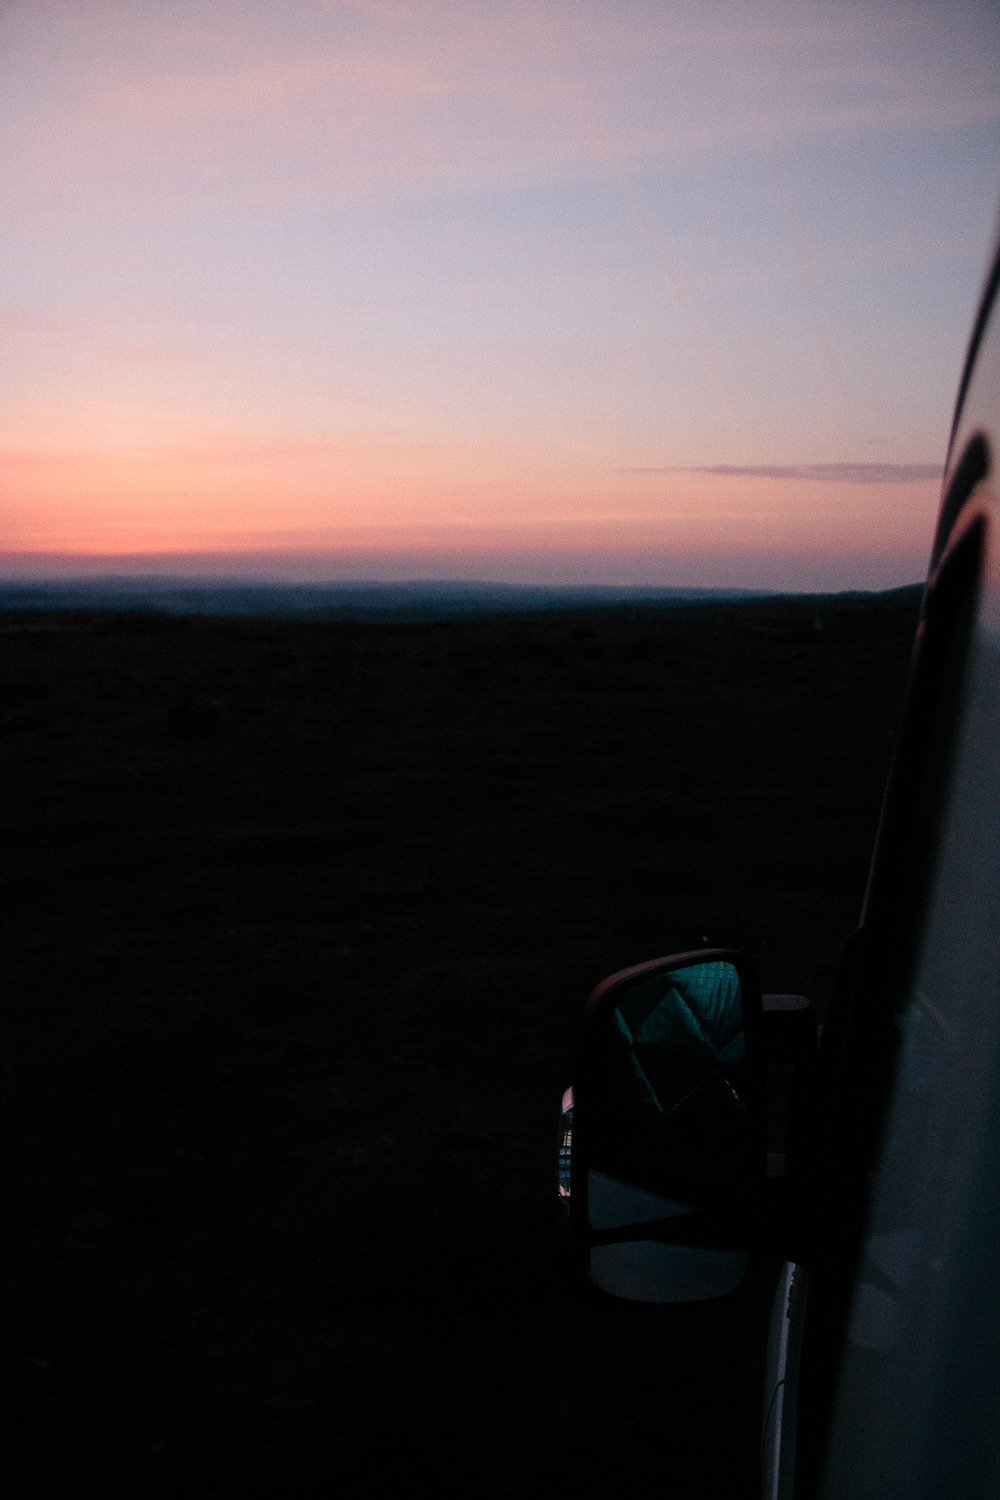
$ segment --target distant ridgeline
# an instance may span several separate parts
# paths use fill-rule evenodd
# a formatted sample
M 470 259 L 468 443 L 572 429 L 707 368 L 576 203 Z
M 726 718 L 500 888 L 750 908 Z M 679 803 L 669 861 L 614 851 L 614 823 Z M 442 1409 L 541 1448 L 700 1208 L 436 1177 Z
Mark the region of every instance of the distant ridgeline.
M 611 607 L 676 607 L 694 604 L 751 602 L 776 596 L 765 590 L 579 585 L 524 585 L 453 581 L 293 583 L 159 576 L 105 576 L 79 579 L 0 580 L 0 610 L 118 610 L 190 615 L 263 617 L 306 620 L 411 621 L 443 619 L 474 615 Z M 813 598 L 869 607 L 877 601 L 906 608 L 919 599 L 920 587 L 915 585 L 878 594 L 855 592 L 833 595 L 782 595 L 787 600 Z

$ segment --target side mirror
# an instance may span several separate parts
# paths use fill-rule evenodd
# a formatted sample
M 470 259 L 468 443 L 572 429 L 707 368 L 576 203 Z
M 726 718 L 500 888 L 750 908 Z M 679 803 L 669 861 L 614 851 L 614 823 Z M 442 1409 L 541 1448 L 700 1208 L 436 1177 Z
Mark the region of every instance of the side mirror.
M 610 976 L 590 996 L 576 1077 L 563 1102 L 563 1138 L 560 1151 L 560 1193 L 570 1213 L 570 1249 L 593 1285 L 617 1298 L 646 1303 L 680 1303 L 716 1298 L 734 1292 L 745 1279 L 762 1209 L 766 1172 L 761 993 L 754 967 L 744 956 L 729 950 L 700 950 L 649 962 Z

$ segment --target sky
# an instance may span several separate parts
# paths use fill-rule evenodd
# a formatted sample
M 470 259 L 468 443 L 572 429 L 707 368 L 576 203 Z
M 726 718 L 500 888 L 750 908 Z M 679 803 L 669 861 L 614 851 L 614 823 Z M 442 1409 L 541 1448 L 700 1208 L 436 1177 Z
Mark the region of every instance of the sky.
M 793 588 L 893 587 L 924 576 L 957 382 L 1000 207 L 1000 8 L 986 0 L 318 0 L 0 0 L 0 574 L 163 571 L 299 578 L 451 578 Z

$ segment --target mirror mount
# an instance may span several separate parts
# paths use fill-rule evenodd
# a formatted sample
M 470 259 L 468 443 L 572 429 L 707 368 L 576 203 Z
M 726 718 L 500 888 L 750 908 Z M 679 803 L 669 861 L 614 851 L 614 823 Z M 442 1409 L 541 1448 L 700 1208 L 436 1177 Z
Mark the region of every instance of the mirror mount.
M 810 1056 L 816 1051 L 818 1031 L 815 1011 L 810 1001 L 802 995 L 764 994 L 762 998 L 762 1024 L 761 1037 L 764 1055 L 767 1060 L 795 1064 Z

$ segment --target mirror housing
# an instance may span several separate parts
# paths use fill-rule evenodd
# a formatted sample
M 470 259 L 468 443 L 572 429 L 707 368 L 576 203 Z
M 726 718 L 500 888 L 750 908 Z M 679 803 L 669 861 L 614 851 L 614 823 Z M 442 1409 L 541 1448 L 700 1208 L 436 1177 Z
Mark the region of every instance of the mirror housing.
M 673 1303 L 713 1299 L 736 1291 L 745 1278 L 763 1207 L 766 1161 L 761 994 L 755 968 L 744 955 L 727 949 L 703 949 L 655 960 L 621 971 L 599 984 L 587 1002 L 584 1034 L 573 1087 L 564 1095 L 559 1194 L 570 1211 L 569 1255 L 596 1288 L 616 1298 L 634 1302 Z

